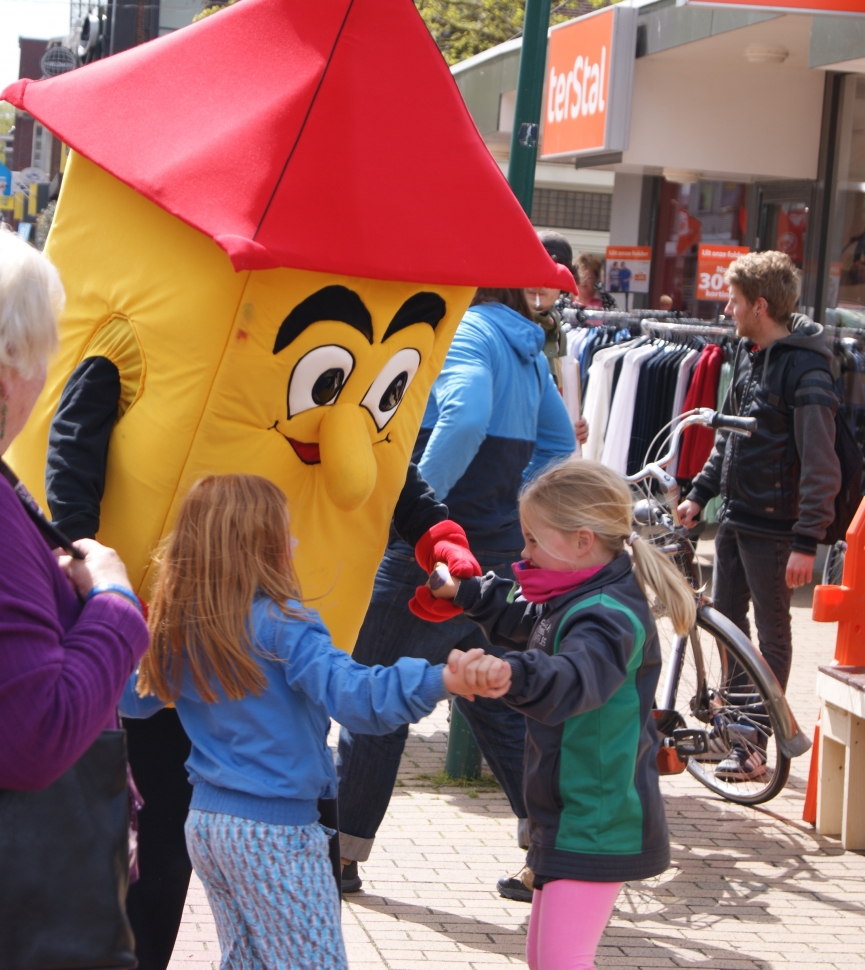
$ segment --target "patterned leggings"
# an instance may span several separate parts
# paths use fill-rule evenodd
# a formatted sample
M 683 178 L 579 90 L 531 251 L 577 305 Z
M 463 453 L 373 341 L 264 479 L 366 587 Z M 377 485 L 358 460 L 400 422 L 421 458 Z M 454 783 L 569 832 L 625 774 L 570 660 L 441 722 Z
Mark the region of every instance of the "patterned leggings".
M 194 869 L 204 886 L 215 920 L 222 957 L 220 970 L 348 970 L 340 922 L 340 904 L 328 855 L 328 831 L 318 823 L 298 826 L 268 824 L 234 816 L 191 809 L 185 827 L 188 850 Z

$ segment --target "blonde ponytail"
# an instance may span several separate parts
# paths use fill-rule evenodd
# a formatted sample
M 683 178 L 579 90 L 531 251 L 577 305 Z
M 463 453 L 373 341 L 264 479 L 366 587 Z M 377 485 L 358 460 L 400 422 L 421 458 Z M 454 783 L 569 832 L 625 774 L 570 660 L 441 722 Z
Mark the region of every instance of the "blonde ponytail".
M 696 606 L 694 590 L 690 587 L 668 557 L 649 541 L 636 534 L 631 543 L 631 549 L 637 581 L 645 593 L 647 587 L 651 589 L 666 608 L 675 633 L 685 636 L 694 624 L 696 617 Z
M 636 578 L 644 594 L 649 587 L 666 607 L 676 633 L 683 635 L 692 627 L 696 616 L 696 594 L 670 560 L 647 540 L 632 532 L 633 501 L 630 489 L 620 476 L 599 462 L 572 458 L 558 464 L 527 484 L 520 496 L 520 511 L 531 508 L 531 514 L 555 530 L 567 533 L 589 528 L 612 553 L 619 554 L 627 543 L 631 548 Z

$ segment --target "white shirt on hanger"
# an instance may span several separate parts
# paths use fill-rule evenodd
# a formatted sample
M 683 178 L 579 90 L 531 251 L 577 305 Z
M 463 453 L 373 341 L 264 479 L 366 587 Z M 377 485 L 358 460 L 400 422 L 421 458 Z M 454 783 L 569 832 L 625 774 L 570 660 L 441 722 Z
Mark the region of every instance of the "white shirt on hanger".
M 642 362 L 657 352 L 658 347 L 651 343 L 628 351 L 624 357 L 611 408 L 601 459 L 602 463 L 622 475 L 626 474 L 637 389 Z
M 616 362 L 633 347 L 633 343 L 622 343 L 603 348 L 596 353 L 589 370 L 588 388 L 584 405 L 584 415 L 589 427 L 589 438 L 583 449 L 583 456 L 589 459 L 600 460 L 603 449 L 612 398 L 612 388 Z

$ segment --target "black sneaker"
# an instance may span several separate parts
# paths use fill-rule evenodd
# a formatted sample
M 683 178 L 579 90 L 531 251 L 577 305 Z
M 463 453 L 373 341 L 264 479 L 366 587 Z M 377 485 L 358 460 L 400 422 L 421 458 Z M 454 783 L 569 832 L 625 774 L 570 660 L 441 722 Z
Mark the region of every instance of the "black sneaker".
M 358 865 L 357 861 L 352 861 L 342 866 L 341 883 L 342 893 L 354 893 L 360 891 L 362 885 L 362 881 L 358 873 Z
M 719 780 L 734 782 L 745 781 L 760 778 L 766 775 L 767 769 L 765 759 L 758 751 L 748 752 L 745 748 L 738 745 L 734 745 L 730 756 L 719 763 L 715 770 L 715 775 Z
M 524 866 L 522 870 L 513 876 L 504 876 L 497 881 L 497 889 L 500 895 L 505 898 L 517 901 L 531 903 L 533 898 L 533 890 L 534 874 L 528 866 Z

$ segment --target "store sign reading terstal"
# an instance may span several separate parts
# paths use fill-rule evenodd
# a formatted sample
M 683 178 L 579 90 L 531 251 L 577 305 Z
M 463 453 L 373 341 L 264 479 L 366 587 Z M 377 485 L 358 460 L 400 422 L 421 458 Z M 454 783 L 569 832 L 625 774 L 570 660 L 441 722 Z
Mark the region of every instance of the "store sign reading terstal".
M 545 93 L 541 155 L 545 158 L 582 155 L 623 150 L 627 148 L 636 41 L 637 9 L 616 5 L 556 26 L 550 32 L 548 69 Z
M 677 0 L 677 6 L 691 5 L 717 7 L 726 9 L 735 8 L 753 11 L 764 11 L 809 14 L 856 14 L 865 15 L 865 0 Z

